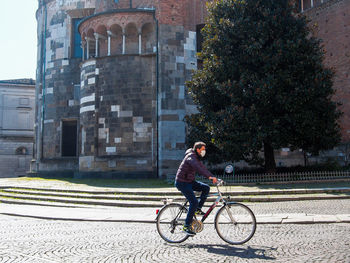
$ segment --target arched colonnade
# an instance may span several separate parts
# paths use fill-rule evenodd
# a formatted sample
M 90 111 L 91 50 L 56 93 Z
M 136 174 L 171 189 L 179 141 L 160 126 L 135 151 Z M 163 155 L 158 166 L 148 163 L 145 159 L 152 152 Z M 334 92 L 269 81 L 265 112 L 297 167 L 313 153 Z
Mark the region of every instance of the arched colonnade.
M 117 13 L 110 15 L 102 15 L 88 19 L 82 22 L 79 28 L 82 40 L 83 60 L 95 57 L 100 57 L 125 54 L 147 54 L 155 52 L 156 40 L 155 27 L 153 17 L 148 14 L 132 14 L 126 14 Z

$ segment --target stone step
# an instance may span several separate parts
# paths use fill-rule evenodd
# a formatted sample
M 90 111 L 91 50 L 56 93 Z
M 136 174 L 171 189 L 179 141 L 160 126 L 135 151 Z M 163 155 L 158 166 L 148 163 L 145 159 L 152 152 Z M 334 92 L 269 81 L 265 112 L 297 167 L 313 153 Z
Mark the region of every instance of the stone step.
M 56 203 L 72 204 L 81 205 L 105 206 L 126 207 L 160 207 L 164 204 L 160 200 L 159 202 L 149 201 L 141 200 L 143 201 L 133 200 L 103 200 L 80 198 L 72 198 L 56 197 L 35 195 L 31 195 L 4 193 L 0 193 L 0 202 L 9 203 L 16 203 L 26 201 L 26 202 L 30 201 L 32 204 L 36 204 L 37 201 L 42 202 L 53 204 Z
M 139 201 L 137 200 L 146 201 L 161 201 L 167 198 L 175 199 L 181 201 L 185 199 L 181 196 L 177 195 L 169 196 L 170 195 L 165 196 L 157 195 L 159 196 L 147 195 L 136 195 L 131 193 L 127 194 L 116 194 L 118 193 L 110 194 L 101 194 L 81 192 L 77 193 L 65 192 L 55 192 L 47 191 L 27 190 L 5 189 L 0 190 L 0 194 L 5 194 L 13 196 L 15 195 L 19 197 L 34 196 L 46 197 L 51 198 L 55 197 L 72 199 L 82 199 L 105 200 L 132 200 Z
M 25 205 L 31 205 L 47 207 L 66 208 L 88 208 L 92 206 L 86 205 L 75 204 L 73 203 L 69 204 L 53 202 L 36 200 L 30 200 L 14 198 L 2 197 L 0 197 L 0 203 L 5 204 Z
M 166 199 L 172 199 L 183 203 L 184 197 L 181 195 L 175 195 L 176 193 L 172 193 L 174 195 L 169 195 L 171 192 L 167 192 L 168 195 L 155 195 L 148 193 L 148 195 L 142 195 L 139 193 L 132 193 L 130 192 L 126 194 L 124 193 L 113 192 L 112 194 L 107 192 L 99 192 L 97 195 L 96 192 L 71 192 L 44 190 L 34 190 L 30 189 L 23 190 L 10 188 L 8 189 L 1 189 L 0 192 L 4 194 L 18 195 L 18 198 L 29 196 L 51 197 L 55 197 L 73 199 L 82 199 L 105 200 L 114 200 L 149 201 L 156 201 L 161 202 Z M 268 197 L 277 197 L 280 199 L 284 196 L 290 195 L 295 196 L 299 195 L 306 196 L 314 196 L 315 194 L 328 195 L 330 194 L 326 192 L 313 192 L 307 193 L 307 191 L 294 191 L 286 193 L 287 192 L 279 192 L 279 194 L 275 193 L 271 196 L 270 191 L 266 194 L 261 193 L 248 195 L 247 193 L 242 194 L 237 192 L 224 193 L 224 196 L 232 196 L 232 197 L 246 200 L 246 199 L 250 200 L 253 198 L 256 200 L 262 199 L 263 200 L 267 200 L 272 199 Z M 211 202 L 215 200 L 217 196 L 210 196 L 208 197 L 208 201 Z M 331 194 L 339 195 L 340 194 L 346 194 L 346 192 L 335 192 Z M 288 201 L 291 198 L 287 197 Z
M 181 203 L 184 202 L 184 198 L 175 196 L 175 198 L 163 197 L 137 196 L 132 197 L 128 195 L 128 199 L 123 199 L 123 195 L 116 197 L 111 197 L 106 199 L 100 198 L 86 198 L 86 195 L 64 196 L 65 195 L 55 196 L 35 194 L 12 193 L 0 192 L 0 202 L 9 203 L 29 202 L 33 204 L 37 202 L 42 205 L 49 204 L 53 205 L 58 204 L 70 204 L 87 206 L 104 206 L 127 207 L 160 207 L 167 202 L 177 202 Z M 276 195 L 254 196 L 235 196 L 231 197 L 231 201 L 242 202 L 275 202 L 290 201 L 313 200 L 342 199 L 350 199 L 350 195 L 346 194 L 328 194 L 324 193 L 322 194 L 309 194 L 287 195 Z M 209 206 L 216 198 L 209 197 L 205 205 L 205 206 Z
M 89 191 L 85 190 L 63 189 L 53 189 L 35 188 L 23 187 L 5 186 L 0 187 L 4 191 L 13 191 L 20 192 L 29 193 L 29 191 L 34 192 L 48 193 L 55 193 L 86 194 L 90 194 L 94 196 L 126 195 L 155 196 L 182 196 L 182 194 L 174 188 L 172 191 L 142 191 L 138 190 L 134 191 L 123 191 L 119 190 L 115 191 Z M 284 195 L 307 194 L 330 193 L 350 193 L 350 187 L 327 188 L 305 189 L 276 189 L 268 190 L 262 189 L 250 191 L 237 191 L 231 190 L 230 186 L 225 186 L 220 190 L 226 195 L 234 196 L 238 196 L 265 195 Z M 213 186 L 211 189 L 211 193 L 215 193 L 216 190 Z

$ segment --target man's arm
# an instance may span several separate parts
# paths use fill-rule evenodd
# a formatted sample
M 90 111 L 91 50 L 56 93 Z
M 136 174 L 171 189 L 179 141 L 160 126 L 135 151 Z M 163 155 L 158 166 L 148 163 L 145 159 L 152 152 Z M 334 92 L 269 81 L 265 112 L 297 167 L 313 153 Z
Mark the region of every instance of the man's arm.
M 217 178 L 214 176 L 212 174 L 202 163 L 195 158 L 191 158 L 191 164 L 193 168 L 194 168 L 196 172 L 202 175 L 208 179 L 213 181 L 214 185 L 217 181 Z

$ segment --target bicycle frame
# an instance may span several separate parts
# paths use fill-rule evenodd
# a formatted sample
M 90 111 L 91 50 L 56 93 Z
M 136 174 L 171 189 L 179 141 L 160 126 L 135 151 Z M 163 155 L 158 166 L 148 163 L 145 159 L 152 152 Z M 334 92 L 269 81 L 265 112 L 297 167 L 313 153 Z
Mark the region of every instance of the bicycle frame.
M 224 207 L 226 205 L 226 201 L 223 197 L 221 192 L 219 189 L 219 185 L 221 185 L 222 184 L 218 184 L 216 185 L 217 189 L 217 193 L 212 194 L 209 196 L 217 196 L 216 200 L 213 203 L 209 208 L 205 214 L 203 216 L 201 220 L 202 224 L 203 223 L 213 210 L 218 205 L 220 201 L 223 202 Z M 177 218 L 182 215 L 182 211 L 180 211 L 178 215 L 174 218 Z M 188 200 L 186 200 L 186 201 L 183 205 L 184 208 L 188 203 Z M 196 215 L 193 216 L 196 218 Z M 231 220 L 233 220 L 232 217 Z M 231 215 L 230 216 L 231 218 Z
M 222 195 L 221 197 L 221 192 L 220 194 L 219 193 L 211 195 L 212 196 L 218 195 L 218 197 L 216 199 L 207 211 L 203 216 L 201 220 L 203 223 L 206 219 L 217 205 L 218 205 L 221 200 L 223 200 Z
M 220 186 L 222 181 L 221 181 L 216 184 L 217 191 L 218 192 L 209 196 L 217 196 L 216 200 L 213 203 L 207 211 L 203 216 L 201 220 L 201 222 L 204 222 L 206 219 L 217 205 L 218 205 L 220 201 L 223 202 L 223 205 L 226 205 L 226 201 L 223 197 L 221 191 L 219 189 L 219 184 Z

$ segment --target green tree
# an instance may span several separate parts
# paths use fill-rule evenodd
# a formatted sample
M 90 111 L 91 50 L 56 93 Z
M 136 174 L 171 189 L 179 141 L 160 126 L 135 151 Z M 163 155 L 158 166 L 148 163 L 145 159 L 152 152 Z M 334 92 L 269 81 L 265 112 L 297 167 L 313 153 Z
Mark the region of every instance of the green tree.
M 340 129 L 337 121 L 342 113 L 337 108 L 338 104 L 330 99 L 334 93 L 332 79 L 334 74 L 332 70 L 324 66 L 324 51 L 320 40 L 312 36 L 304 16 L 296 13 L 289 0 L 217 0 L 208 5 L 209 15 L 205 26 L 202 31 L 204 40 L 203 49 L 199 56 L 203 62 L 203 68 L 195 71 L 191 81 L 186 84 L 194 102 L 198 107 L 198 114 L 185 117 L 189 130 L 188 141 L 194 138 L 210 140 L 211 144 L 219 150 L 211 161 L 226 160 L 245 160 L 250 163 L 265 165 L 266 171 L 275 172 L 274 148 L 288 147 L 314 153 L 332 148 L 340 141 Z

